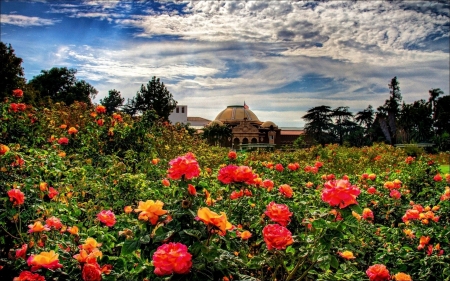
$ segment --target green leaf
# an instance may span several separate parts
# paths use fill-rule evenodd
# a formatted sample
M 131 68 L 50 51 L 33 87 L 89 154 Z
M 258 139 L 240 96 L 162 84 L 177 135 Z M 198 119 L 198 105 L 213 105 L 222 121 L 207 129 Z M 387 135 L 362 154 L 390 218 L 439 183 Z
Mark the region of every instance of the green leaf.
M 334 269 L 338 269 L 339 267 L 339 263 L 336 257 L 335 256 L 331 256 L 330 259 L 330 264 Z
M 183 231 L 183 232 L 190 236 L 194 237 L 198 239 L 200 239 L 200 238 L 202 234 L 199 230 L 191 229 L 186 229 L 184 230 Z
M 327 222 L 325 220 L 321 219 L 317 219 L 312 222 L 312 226 L 317 229 L 326 228 L 327 226 Z
M 131 240 L 126 240 L 123 245 L 121 251 L 121 255 L 128 255 L 132 253 L 140 247 L 140 240 L 138 239 L 135 239 Z

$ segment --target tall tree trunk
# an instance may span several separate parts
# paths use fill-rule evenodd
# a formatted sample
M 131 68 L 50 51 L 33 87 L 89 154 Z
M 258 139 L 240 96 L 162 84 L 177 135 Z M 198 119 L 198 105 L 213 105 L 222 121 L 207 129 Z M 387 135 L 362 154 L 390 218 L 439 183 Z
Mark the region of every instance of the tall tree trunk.
M 395 112 L 389 111 L 388 114 L 389 128 L 390 126 L 391 144 L 394 145 L 395 145 L 396 141 L 396 121 Z
M 390 135 L 388 126 L 385 118 L 383 117 L 378 117 L 379 122 L 383 133 L 384 134 L 387 141 L 391 144 L 392 144 L 391 136 Z

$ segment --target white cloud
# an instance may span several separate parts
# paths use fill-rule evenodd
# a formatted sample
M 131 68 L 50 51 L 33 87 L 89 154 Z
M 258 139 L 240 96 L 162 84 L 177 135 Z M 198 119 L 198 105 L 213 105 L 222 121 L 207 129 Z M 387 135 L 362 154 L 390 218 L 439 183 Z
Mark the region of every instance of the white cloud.
M 2 14 L 0 15 L 1 19 L 1 24 L 6 24 L 15 25 L 23 27 L 36 26 L 40 26 L 53 25 L 58 22 L 60 20 L 45 19 L 37 17 L 30 17 L 21 15 L 9 14 L 11 15 L 6 14 Z

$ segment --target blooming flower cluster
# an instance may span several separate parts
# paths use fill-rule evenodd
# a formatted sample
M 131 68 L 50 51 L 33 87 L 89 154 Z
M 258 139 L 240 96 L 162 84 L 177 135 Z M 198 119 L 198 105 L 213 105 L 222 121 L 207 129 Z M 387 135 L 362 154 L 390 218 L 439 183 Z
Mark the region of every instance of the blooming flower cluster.
M 287 205 L 283 204 L 278 204 L 272 201 L 267 205 L 265 213 L 271 220 L 278 223 L 283 226 L 287 226 L 289 223 L 291 219 L 289 218 L 291 217 L 293 213 L 289 211 L 289 207 Z
M 208 227 L 209 231 L 214 232 L 212 233 L 217 233 L 222 236 L 224 236 L 225 235 L 227 230 L 231 230 L 233 228 L 232 223 L 228 222 L 226 214 L 223 212 L 220 213 L 220 215 L 212 211 L 209 208 L 205 207 L 204 208 L 200 208 L 197 213 L 197 219 L 205 223 Z
M 245 166 L 228 165 L 220 169 L 218 173 L 218 180 L 222 182 L 223 184 L 238 183 L 245 183 L 250 185 L 255 183 L 255 179 L 257 178 L 257 175 L 252 172 L 252 168 Z
M 189 152 L 185 155 L 172 160 L 169 162 L 170 166 L 168 170 L 168 176 L 170 179 L 177 180 L 184 176 L 184 179 L 188 180 L 199 176 L 200 172 L 199 166 L 194 154 Z
M 424 208 L 424 207 L 419 204 L 414 204 L 411 209 L 406 210 L 405 214 L 402 218 L 403 222 L 407 223 L 408 225 L 411 220 L 419 220 L 424 224 L 428 224 L 430 220 L 437 222 L 439 221 L 439 216 L 434 215 L 434 211 L 435 211 L 439 210 L 439 206 L 435 206 L 432 208 L 428 206 Z
M 360 193 L 360 189 L 354 185 L 351 185 L 348 180 L 333 180 L 325 183 L 322 192 L 322 200 L 332 206 L 339 206 L 341 209 L 353 204 L 357 204 L 356 198 Z
M 134 210 L 136 213 L 140 213 L 138 217 L 139 220 L 150 221 L 151 225 L 156 225 L 157 221 L 158 221 L 159 217 L 167 213 L 167 210 L 162 210 L 164 203 L 158 200 L 156 202 L 152 200 L 147 200 L 146 202 L 140 201 L 138 206 L 139 207 Z
M 154 273 L 159 276 L 170 275 L 174 273 L 179 274 L 188 274 L 192 266 L 192 255 L 188 251 L 187 246 L 181 243 L 168 243 L 162 245 L 158 247 L 152 258 L 152 262 L 155 267 Z

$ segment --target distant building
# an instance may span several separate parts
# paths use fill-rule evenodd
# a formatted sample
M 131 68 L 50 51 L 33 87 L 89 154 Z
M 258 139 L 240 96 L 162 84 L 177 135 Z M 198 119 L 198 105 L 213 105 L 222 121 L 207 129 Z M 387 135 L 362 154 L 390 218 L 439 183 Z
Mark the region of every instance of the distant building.
M 191 127 L 193 127 L 197 129 L 201 129 L 202 128 L 211 122 L 212 121 L 201 117 L 188 117 L 187 114 L 188 110 L 188 106 L 186 105 L 177 105 L 175 109 L 173 110 L 169 116 L 169 121 L 173 124 L 179 123 L 183 124 L 187 124 L 189 123 Z
M 181 123 L 187 124 L 187 105 L 177 105 L 175 109 L 173 110 L 169 116 L 169 120 L 172 124 Z
M 232 138 L 229 139 L 228 145 L 237 148 L 241 145 L 252 144 L 288 145 L 292 144 L 303 132 L 303 128 L 279 128 L 274 122 L 270 121 L 261 122 L 258 118 L 248 107 L 237 105 L 232 105 L 221 111 L 213 121 L 208 125 L 216 124 L 229 126 L 232 130 Z
M 190 124 L 190 127 L 197 129 L 200 133 L 203 127 L 215 124 L 229 126 L 232 130 L 232 136 L 228 141 L 227 146 L 238 148 L 241 144 L 258 144 L 281 145 L 291 145 L 300 135 L 304 133 L 303 128 L 295 127 L 287 127 L 279 128 L 273 121 L 260 121 L 256 115 L 247 107 L 236 105 L 229 106 L 218 114 L 216 118 L 212 121 L 201 117 L 187 117 L 188 105 L 177 105 L 169 117 L 172 124 L 180 123 L 185 124 Z

